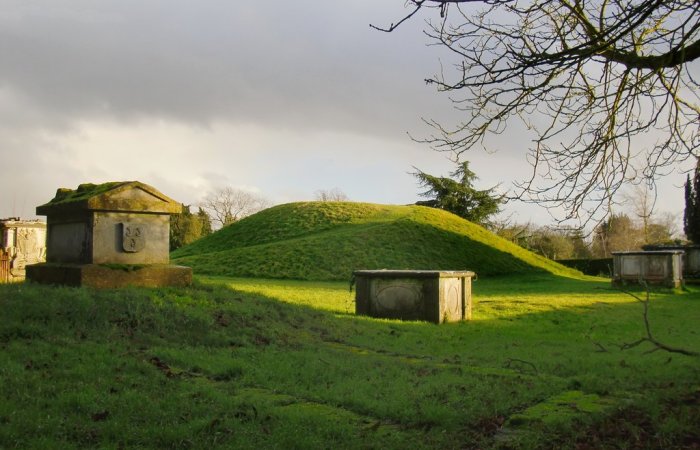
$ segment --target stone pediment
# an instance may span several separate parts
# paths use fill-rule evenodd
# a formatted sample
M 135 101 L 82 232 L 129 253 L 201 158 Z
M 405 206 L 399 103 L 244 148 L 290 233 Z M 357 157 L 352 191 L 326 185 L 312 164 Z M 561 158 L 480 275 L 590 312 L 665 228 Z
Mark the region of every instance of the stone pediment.
M 76 190 L 66 189 L 58 189 L 55 197 L 49 202 L 36 208 L 36 214 L 41 215 L 49 215 L 69 213 L 84 211 L 105 211 L 162 214 L 179 214 L 182 210 L 182 205 L 162 193 L 151 186 L 137 181 L 128 181 L 126 182 L 114 182 L 99 184 L 81 184 Z

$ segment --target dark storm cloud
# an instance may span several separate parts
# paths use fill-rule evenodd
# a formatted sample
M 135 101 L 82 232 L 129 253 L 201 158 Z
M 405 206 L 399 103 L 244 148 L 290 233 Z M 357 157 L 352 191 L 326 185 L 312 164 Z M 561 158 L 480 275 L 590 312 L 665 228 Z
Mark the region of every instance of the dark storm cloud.
M 244 185 L 285 201 L 308 199 L 315 190 L 341 187 L 355 200 L 406 203 L 414 201 L 415 181 L 409 173 L 414 165 L 436 173 L 447 173 L 446 159 L 407 138 L 406 131 L 419 138 L 429 132 L 420 117 L 436 118 L 444 123 L 454 118 L 450 103 L 422 81 L 439 70 L 440 48 L 426 46 L 422 17 L 407 23 L 391 35 L 369 29 L 369 23 L 387 25 L 404 15 L 403 0 L 334 2 L 318 0 L 270 1 L 187 0 L 0 0 L 0 155 L 12 161 L 16 168 L 4 174 L 0 215 L 19 209 L 18 214 L 31 215 L 35 206 L 48 200 L 58 187 L 76 187 L 79 183 L 126 179 L 150 180 L 186 202 L 194 202 L 214 184 Z M 494 182 L 485 172 L 478 172 L 485 183 L 496 184 L 504 173 L 500 166 L 475 163 L 474 168 L 499 172 Z
M 331 129 L 380 134 L 401 134 L 416 125 L 437 103 L 434 93 L 421 82 L 438 63 L 434 52 L 425 48 L 418 22 L 392 36 L 368 29 L 369 22 L 392 21 L 402 12 L 399 3 L 377 7 L 377 1 L 332 2 L 308 1 L 229 2 L 225 1 L 81 1 L 57 0 L 38 2 L 0 0 L 0 88 L 8 89 L 26 102 L 23 107 L 40 111 L 45 121 L 103 117 L 127 120 L 142 117 L 160 117 L 204 125 L 216 121 L 262 123 L 277 127 Z

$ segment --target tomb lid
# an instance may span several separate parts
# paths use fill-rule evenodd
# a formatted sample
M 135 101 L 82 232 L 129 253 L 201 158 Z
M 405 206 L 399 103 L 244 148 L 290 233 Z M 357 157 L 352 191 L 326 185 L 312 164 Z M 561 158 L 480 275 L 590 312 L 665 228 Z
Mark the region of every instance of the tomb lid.
M 167 214 L 177 214 L 182 212 L 182 205 L 162 193 L 151 186 L 137 181 L 128 181 L 124 182 L 111 182 L 100 184 L 80 184 L 76 190 L 62 188 L 58 189 L 54 198 L 47 203 L 36 208 L 36 214 L 41 215 L 49 215 L 88 211 L 104 211 Z
M 13 228 L 45 228 L 46 224 L 44 221 L 36 219 L 31 219 L 23 220 L 16 217 L 11 217 L 13 218 L 0 219 L 0 229 Z
M 677 245 L 673 244 L 650 244 L 642 246 L 642 249 L 648 251 L 673 250 L 683 250 L 696 249 L 700 249 L 700 244 L 687 244 L 683 245 L 681 244 Z
M 625 251 L 611 252 L 611 254 L 615 256 L 618 255 L 667 255 L 682 254 L 685 252 L 682 250 L 649 250 L 645 251 Z
M 357 270 L 352 273 L 356 276 L 396 278 L 440 278 L 463 277 L 474 277 L 475 273 L 471 271 L 459 270 L 461 271 L 437 270 L 397 270 L 382 269 L 378 270 Z

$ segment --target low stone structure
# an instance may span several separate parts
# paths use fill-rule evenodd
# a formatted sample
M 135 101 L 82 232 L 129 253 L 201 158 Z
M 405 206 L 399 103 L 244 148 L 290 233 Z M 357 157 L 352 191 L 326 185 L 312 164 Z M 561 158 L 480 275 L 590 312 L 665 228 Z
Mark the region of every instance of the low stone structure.
M 475 274 L 469 271 L 407 270 L 359 270 L 354 272 L 356 287 L 356 313 L 373 317 L 408 320 L 419 320 L 437 323 L 452 322 L 471 319 L 472 300 L 471 291 L 471 281 Z
M 683 275 L 684 279 L 695 278 L 700 278 L 700 245 L 648 245 L 643 247 L 644 250 L 651 251 L 658 251 L 669 250 L 682 251 L 684 252 L 683 259 Z
M 0 220 L 0 259 L 3 263 L 0 267 L 0 282 L 22 281 L 25 277 L 25 269 L 27 265 L 39 263 L 45 261 L 46 249 L 46 223 L 39 220 L 25 220 L 15 217 Z
M 192 274 L 191 268 L 169 265 L 169 219 L 171 214 L 179 214 L 183 206 L 150 186 L 136 181 L 106 183 L 98 185 L 82 184 L 75 190 L 59 189 L 51 201 L 36 208 L 37 215 L 47 215 L 47 238 L 46 263 L 27 267 L 27 279 L 42 283 L 77 285 L 86 285 L 98 287 L 147 286 L 183 286 L 191 284 Z
M 678 250 L 666 250 L 662 251 L 643 251 L 613 252 L 613 285 L 619 285 L 627 283 L 638 283 L 643 282 L 671 287 L 679 287 L 683 284 L 682 263 L 683 252 Z

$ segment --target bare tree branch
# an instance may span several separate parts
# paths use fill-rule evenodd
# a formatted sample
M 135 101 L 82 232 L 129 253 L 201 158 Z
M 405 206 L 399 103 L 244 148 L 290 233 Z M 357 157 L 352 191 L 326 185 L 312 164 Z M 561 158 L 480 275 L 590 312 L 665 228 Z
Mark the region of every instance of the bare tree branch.
M 408 0 L 409 14 L 382 31 L 390 31 L 422 12 L 428 15 L 426 35 L 451 53 L 453 71 L 438 74 L 425 81 L 448 93 L 462 119 L 451 127 L 427 119 L 435 134 L 421 140 L 436 149 L 458 155 L 477 148 L 492 151 L 500 145 L 496 138 L 517 124 L 529 135 L 530 145 L 522 147 L 532 167 L 531 175 L 515 185 L 510 197 L 566 210 L 562 221 L 572 219 L 584 225 L 607 217 L 615 201 L 615 194 L 630 180 L 646 180 L 652 187 L 656 179 L 685 161 L 700 157 L 700 84 L 698 76 L 700 53 L 700 2 L 692 0 L 486 0 L 480 1 Z M 435 9 L 439 10 L 437 21 L 430 15 Z
M 682 348 L 674 347 L 664 344 L 653 337 L 650 327 L 648 313 L 648 309 L 650 298 L 650 292 L 648 288 L 646 290 L 646 297 L 644 300 L 635 294 L 628 291 L 621 290 L 626 294 L 631 296 L 643 304 L 644 310 L 643 315 L 646 335 L 638 340 L 630 343 L 625 343 L 620 346 L 621 350 L 625 350 L 636 347 L 645 342 L 651 343 L 654 347 L 654 348 L 646 353 L 650 353 L 659 350 L 663 350 L 672 353 L 682 354 L 687 356 L 700 357 L 700 353 Z

